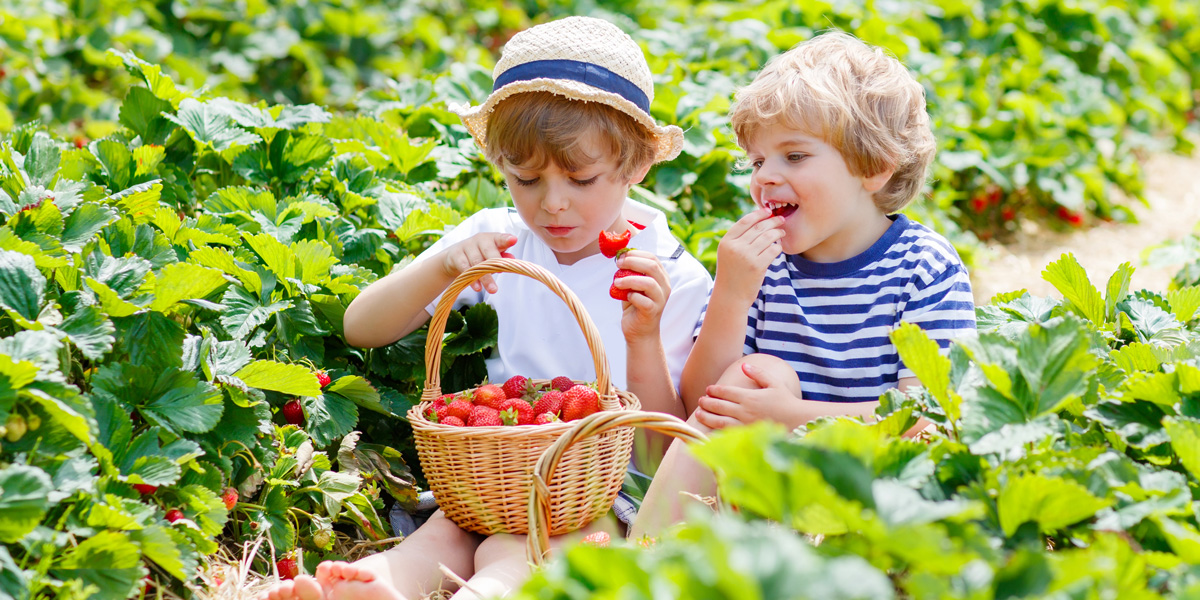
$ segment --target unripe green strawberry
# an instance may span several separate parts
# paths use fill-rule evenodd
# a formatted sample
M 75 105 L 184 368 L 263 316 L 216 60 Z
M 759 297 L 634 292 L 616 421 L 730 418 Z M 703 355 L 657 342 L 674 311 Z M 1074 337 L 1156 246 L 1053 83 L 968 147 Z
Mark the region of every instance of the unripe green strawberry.
M 30 431 L 36 431 L 40 428 L 41 420 L 39 416 L 35 414 L 31 414 L 27 419 L 28 427 Z
M 332 541 L 332 532 L 328 529 L 321 529 L 313 534 L 312 540 L 314 545 L 320 548 L 328 548 Z
M 5 424 L 6 430 L 5 438 L 10 442 L 17 442 L 24 436 L 27 430 L 27 422 L 20 414 L 10 414 Z

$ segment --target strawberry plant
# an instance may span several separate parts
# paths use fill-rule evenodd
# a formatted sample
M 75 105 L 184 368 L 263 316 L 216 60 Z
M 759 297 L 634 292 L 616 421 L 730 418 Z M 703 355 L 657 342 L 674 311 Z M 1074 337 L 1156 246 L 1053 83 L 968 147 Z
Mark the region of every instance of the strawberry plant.
M 872 423 L 848 418 L 824 418 L 793 433 L 765 424 L 721 431 L 693 453 L 716 470 L 722 503 L 738 508 L 715 517 L 699 511 L 649 549 L 631 541 L 602 548 L 581 544 L 534 577 L 521 597 L 579 597 L 669 589 L 688 597 L 727 587 L 729 596 L 826 598 L 1187 597 L 1200 589 L 1196 548 L 1200 527 L 1195 509 L 1200 487 L 1200 422 L 1197 313 L 1200 289 L 1189 287 L 1170 294 L 1128 290 L 1132 269 L 1124 265 L 1100 292 L 1071 255 L 1066 255 L 1043 273 L 1065 299 L 1036 298 L 1022 291 L 1002 295 L 978 311 L 980 334 L 956 342 L 948 357 L 917 326 L 901 325 L 892 335 L 902 358 L 920 378 L 923 390 L 886 393 Z M 900 438 L 920 417 L 934 424 L 917 439 Z

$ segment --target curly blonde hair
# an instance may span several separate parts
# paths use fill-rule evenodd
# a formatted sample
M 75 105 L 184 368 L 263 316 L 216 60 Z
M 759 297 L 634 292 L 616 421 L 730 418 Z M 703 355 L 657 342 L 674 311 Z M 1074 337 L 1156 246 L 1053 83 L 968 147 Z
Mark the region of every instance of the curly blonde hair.
M 761 127 L 780 125 L 818 136 L 840 152 L 853 176 L 868 177 L 893 169 L 892 178 L 872 197 L 879 208 L 887 214 L 900 210 L 921 193 L 937 148 L 926 111 L 925 91 L 898 59 L 877 47 L 872 47 L 845 32 L 831 31 L 819 35 L 771 59 L 750 85 L 737 92 L 730 120 L 739 144 L 743 149 Z

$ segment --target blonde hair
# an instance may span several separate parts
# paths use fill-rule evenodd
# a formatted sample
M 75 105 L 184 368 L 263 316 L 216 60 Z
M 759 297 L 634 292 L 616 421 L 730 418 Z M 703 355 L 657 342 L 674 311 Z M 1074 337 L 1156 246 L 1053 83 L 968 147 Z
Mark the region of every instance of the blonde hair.
M 485 154 L 492 163 L 502 168 L 507 164 L 539 169 L 551 161 L 565 171 L 575 171 L 591 163 L 611 157 L 618 164 L 618 174 L 625 180 L 654 160 L 657 147 L 655 135 L 627 114 L 605 104 L 570 99 L 553 93 L 540 91 L 516 94 L 499 102 L 488 117 Z M 589 156 L 580 146 L 590 131 L 600 134 L 601 144 L 607 144 L 608 156 Z
M 834 30 L 817 36 L 771 59 L 750 85 L 737 92 L 730 120 L 740 146 L 744 148 L 761 127 L 780 125 L 818 136 L 840 152 L 853 176 L 868 177 L 894 169 L 891 179 L 872 197 L 879 208 L 887 214 L 900 210 L 920 194 L 937 148 L 926 109 L 925 91 L 898 59 L 845 33 Z

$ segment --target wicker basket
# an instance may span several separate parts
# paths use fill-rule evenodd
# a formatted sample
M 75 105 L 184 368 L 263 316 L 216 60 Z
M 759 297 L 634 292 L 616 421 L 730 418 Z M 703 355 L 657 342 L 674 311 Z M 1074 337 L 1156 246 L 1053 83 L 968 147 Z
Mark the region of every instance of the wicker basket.
M 533 473 L 533 485 L 528 498 L 527 508 L 530 531 L 527 537 L 527 554 L 530 563 L 539 566 L 544 563 L 549 547 L 549 537 L 559 534 L 551 528 L 553 509 L 553 487 L 545 482 L 554 482 L 558 475 L 557 470 L 578 444 L 586 444 L 596 437 L 607 435 L 612 431 L 640 428 L 656 431 L 692 443 L 707 440 L 706 436 L 677 417 L 661 413 L 634 411 L 596 413 L 576 422 L 573 427 L 550 446 L 538 460 Z
M 535 426 L 457 427 L 432 422 L 423 415 L 434 400 L 441 396 L 440 381 L 441 343 L 447 319 L 459 292 L 483 276 L 496 273 L 521 274 L 542 282 L 565 302 L 575 316 L 591 350 L 600 396 L 601 413 L 636 411 L 641 407 L 635 395 L 614 388 L 599 334 L 581 302 L 565 285 L 543 268 L 524 261 L 503 258 L 487 260 L 465 271 L 446 289 L 429 324 L 425 358 L 427 376 L 421 402 L 406 414 L 411 424 L 421 466 L 442 511 L 461 528 L 478 533 L 528 533 L 528 504 L 533 466 L 545 450 L 576 423 L 556 423 Z M 561 458 L 561 466 L 547 485 L 549 496 L 547 527 L 551 536 L 581 529 L 608 511 L 621 487 L 630 458 L 634 434 L 633 428 L 615 428 L 575 445 Z

